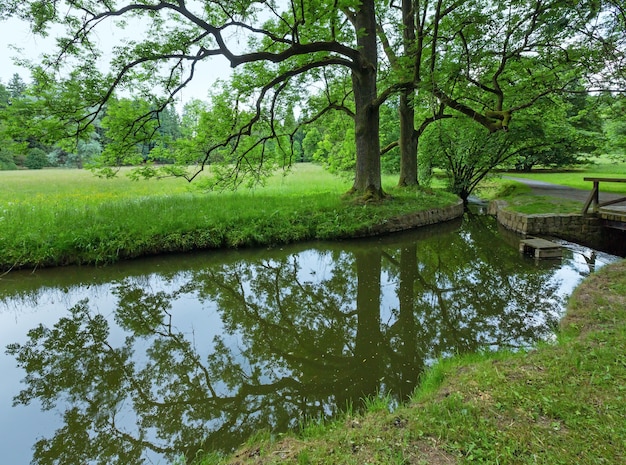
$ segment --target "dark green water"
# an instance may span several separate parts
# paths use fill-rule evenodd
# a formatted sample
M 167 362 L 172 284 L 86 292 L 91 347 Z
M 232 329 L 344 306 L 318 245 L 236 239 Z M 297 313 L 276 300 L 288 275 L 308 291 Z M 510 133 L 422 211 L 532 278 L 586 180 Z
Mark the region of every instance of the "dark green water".
M 519 348 L 550 337 L 562 315 L 564 300 L 585 275 L 617 258 L 568 243 L 563 260 L 538 262 L 518 254 L 518 239 L 499 230 L 490 217 L 474 217 L 409 233 L 369 240 L 294 245 L 283 248 L 173 256 L 131 262 L 99 269 L 86 267 L 13 273 L 0 278 L 0 341 L 7 352 L 0 355 L 3 380 L 0 390 L 0 445 L 5 463 L 76 464 L 172 463 L 177 457 L 203 449 L 229 450 L 260 429 L 282 431 L 296 426 L 304 419 L 330 416 L 350 405 L 358 409 L 364 397 L 384 392 L 401 401 L 413 391 L 420 373 L 437 357 L 484 349 Z

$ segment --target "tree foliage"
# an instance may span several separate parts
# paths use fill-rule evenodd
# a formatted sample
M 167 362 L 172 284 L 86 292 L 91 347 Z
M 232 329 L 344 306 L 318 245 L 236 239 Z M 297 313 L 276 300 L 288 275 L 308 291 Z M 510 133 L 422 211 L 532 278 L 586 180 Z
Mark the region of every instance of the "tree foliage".
M 518 114 L 551 98 L 562 99 L 572 90 L 572 84 L 584 81 L 589 88 L 603 89 L 615 85 L 615 77 L 622 65 L 614 66 L 625 53 L 623 11 L 615 2 L 604 3 L 592 1 L 573 2 L 534 0 L 495 2 L 489 0 L 418 2 L 403 0 L 390 3 L 395 7 L 380 16 L 378 30 L 389 64 L 384 83 L 388 89 L 401 87 L 402 95 L 399 110 L 401 166 L 400 184 L 414 183 L 417 172 L 416 154 L 419 139 L 428 125 L 436 120 L 464 114 L 491 133 L 513 127 Z M 542 125 L 541 117 L 536 123 Z
M 450 191 L 458 195 L 466 202 L 469 196 L 478 184 L 492 169 L 506 161 L 513 156 L 511 135 L 503 132 L 492 134 L 487 133 L 469 118 L 440 120 L 428 128 L 425 142 L 422 148 L 426 156 L 433 160 L 433 164 L 443 167 L 447 172 Z
M 55 114 L 64 114 L 64 121 L 71 123 L 70 132 L 79 133 L 87 129 L 118 91 L 127 91 L 150 102 L 151 110 L 159 112 L 172 102 L 194 75 L 199 62 L 218 55 L 224 56 L 233 68 L 245 67 L 236 84 L 240 106 L 234 106 L 253 116 L 239 121 L 224 140 L 209 147 L 202 156 L 201 166 L 210 161 L 213 151 L 228 147 L 232 155 L 225 158 L 236 166 L 234 177 L 257 173 L 260 168 L 246 169 L 265 162 L 269 138 L 281 135 L 276 123 L 276 110 L 284 107 L 283 101 L 298 93 L 299 86 L 316 79 L 319 69 L 337 67 L 347 68 L 352 76 L 355 113 L 355 142 L 357 157 L 354 191 L 371 191 L 375 197 L 381 196 L 378 138 L 378 107 L 376 87 L 377 53 L 374 0 L 331 2 L 325 1 L 293 2 L 282 5 L 271 2 L 202 2 L 150 1 L 134 3 L 126 1 L 110 2 L 65 0 L 51 5 L 47 0 L 12 1 L 3 6 L 3 11 L 30 19 L 35 32 L 45 34 L 54 23 L 66 27 L 66 34 L 58 39 L 58 52 L 44 57 L 40 65 L 32 67 L 41 85 L 41 97 Z M 106 71 L 97 65 L 104 58 L 95 41 L 98 29 L 119 20 L 147 27 L 141 37 L 127 40 L 114 47 Z M 129 146 L 136 144 L 134 139 L 152 131 L 146 115 L 137 119 L 138 134 L 130 133 Z M 247 157 L 257 152 L 241 142 L 261 132 L 260 142 L 250 142 L 263 154 L 252 161 Z M 55 87 L 54 95 L 45 92 L 45 87 Z M 69 62 L 71 70 L 69 74 L 63 73 Z
M 333 123 L 323 130 L 319 156 L 332 168 L 351 168 L 355 177 L 353 191 L 379 198 L 383 194 L 380 179 L 382 155 L 388 170 L 396 165 L 389 153 L 399 148 L 400 185 L 418 183 L 418 140 L 432 122 L 464 115 L 490 134 L 506 130 L 538 111 L 525 111 L 568 96 L 577 85 L 588 91 L 624 91 L 625 8 L 616 0 L 512 0 L 500 3 L 492 0 L 379 1 L 369 0 L 261 2 L 141 1 L 64 0 L 52 3 L 47 0 L 7 1 L 0 8 L 0 14 L 29 18 L 34 32 L 46 35 L 53 25 L 65 27 L 65 33 L 57 38 L 58 50 L 29 65 L 33 74 L 33 97 L 20 118 L 36 122 L 30 130 L 37 137 L 70 140 L 74 147 L 62 146 L 69 153 L 75 153 L 79 140 L 91 140 L 90 128 L 107 113 L 111 145 L 103 141 L 102 166 L 142 163 L 141 175 L 179 175 L 192 179 L 209 164 L 216 174 L 212 186 L 235 187 L 249 179 L 261 182 L 270 170 L 313 155 L 302 148 L 307 132 L 301 126 L 329 121 Z M 189 81 L 203 79 L 198 73 L 200 63 L 221 56 L 234 70 L 231 79 L 214 84 L 201 129 L 184 136 L 171 126 L 172 107 Z M 97 35 L 105 28 L 116 28 L 121 38 L 111 50 L 98 50 Z M 115 109 L 123 99 L 137 100 L 141 105 Z M 157 170 L 150 162 L 175 162 Z M 390 124 L 389 108 L 394 108 L 396 123 Z M 125 128 L 111 121 L 112 113 Z M 342 117 L 328 115 L 336 110 Z
M 511 161 L 517 170 L 528 171 L 537 165 L 547 168 L 553 168 L 576 165 L 584 162 L 591 156 L 596 154 L 604 144 L 604 137 L 601 118 L 596 108 L 595 99 L 583 92 L 579 94 L 558 96 L 553 96 L 540 102 L 520 115 L 519 126 L 521 130 L 517 132 L 517 145 L 520 149 Z
M 28 152 L 25 158 L 25 166 L 30 169 L 41 169 L 49 166 L 47 154 L 44 150 L 37 148 L 31 148 Z
M 603 96 L 604 102 L 602 113 L 603 129 L 606 136 L 606 143 L 605 148 L 609 156 L 617 161 L 622 161 L 626 160 L 626 96 L 622 95 L 616 98 L 610 95 Z

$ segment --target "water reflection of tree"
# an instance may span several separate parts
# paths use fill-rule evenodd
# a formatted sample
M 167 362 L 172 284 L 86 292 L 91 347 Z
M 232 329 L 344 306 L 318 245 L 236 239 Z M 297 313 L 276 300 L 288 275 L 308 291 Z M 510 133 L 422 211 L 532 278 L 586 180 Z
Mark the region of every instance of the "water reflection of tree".
M 387 241 L 342 251 L 326 250 L 319 257 L 330 270 L 320 278 L 303 253 L 209 267 L 195 272 L 187 282 L 175 290 L 153 292 L 128 280 L 117 287 L 118 306 L 113 319 L 127 333 L 124 343 L 115 348 L 109 338 L 110 322 L 90 309 L 87 301 L 78 304 L 51 329 L 41 326 L 30 331 L 28 344 L 8 346 L 26 372 L 26 387 L 15 400 L 26 404 L 38 398 L 46 409 L 65 402 L 65 425 L 50 439 L 41 439 L 35 446 L 34 463 L 140 463 L 147 450 L 170 457 L 202 448 L 230 449 L 264 426 L 284 431 L 300 418 L 328 415 L 368 395 L 386 390 L 402 397 L 411 392 L 426 361 L 443 353 L 463 352 L 487 346 L 521 345 L 544 335 L 558 314 L 549 271 L 531 267 L 501 242 L 493 231 L 469 222 L 458 234 L 444 234 L 402 245 Z M 172 302 L 186 293 L 217 304 L 226 333 L 215 338 L 210 354 L 200 354 L 193 339 L 201 337 L 201 330 L 192 336 L 177 330 Z M 398 302 L 390 319 L 381 320 L 381 275 L 392 277 Z M 227 343 L 227 335 L 236 335 L 239 342 L 234 348 Z
M 503 243 L 492 224 L 475 221 L 465 223 L 459 234 L 434 237 L 430 240 L 417 242 L 409 248 L 386 254 L 391 269 L 398 269 L 401 284 L 405 279 L 413 283 L 412 292 L 404 289 L 403 294 L 414 301 L 404 303 L 414 314 L 421 332 L 419 338 L 431 351 L 430 355 L 444 353 L 473 351 L 486 347 L 520 347 L 544 337 L 550 332 L 559 317 L 560 301 L 556 293 L 558 283 L 550 282 L 551 268 L 531 267 L 529 262 L 520 258 L 516 250 Z M 411 266 L 403 272 L 403 266 L 415 253 L 418 257 L 416 266 Z M 401 309 L 406 297 L 400 297 L 400 303 Z

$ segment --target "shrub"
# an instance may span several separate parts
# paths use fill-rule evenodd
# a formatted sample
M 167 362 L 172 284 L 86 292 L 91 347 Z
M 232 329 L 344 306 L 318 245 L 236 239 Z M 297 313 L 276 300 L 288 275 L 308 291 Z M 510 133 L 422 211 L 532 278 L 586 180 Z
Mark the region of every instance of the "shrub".
M 30 169 L 41 169 L 49 165 L 48 157 L 45 151 L 38 148 L 34 148 L 29 150 L 25 160 L 25 166 Z
M 17 169 L 14 159 L 13 155 L 10 151 L 4 150 L 0 147 L 0 170 L 13 170 Z

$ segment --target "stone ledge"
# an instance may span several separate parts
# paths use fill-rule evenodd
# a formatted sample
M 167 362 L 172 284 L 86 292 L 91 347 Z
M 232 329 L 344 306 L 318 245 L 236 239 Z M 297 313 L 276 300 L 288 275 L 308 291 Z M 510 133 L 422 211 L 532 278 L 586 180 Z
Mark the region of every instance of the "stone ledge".
M 501 200 L 496 200 L 489 203 L 488 213 L 495 216 L 500 224 L 505 228 L 524 235 L 543 235 L 552 236 L 585 244 L 597 244 L 602 242 L 602 226 L 600 221 L 597 217 L 584 216 L 580 214 L 526 214 L 505 210 L 507 203 Z
M 388 219 L 384 222 L 364 229 L 355 233 L 350 237 L 365 237 L 404 231 L 434 224 L 446 222 L 463 216 L 464 212 L 464 206 L 462 200 L 459 199 L 456 203 L 451 206 L 420 211 L 398 217 Z

